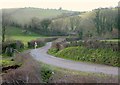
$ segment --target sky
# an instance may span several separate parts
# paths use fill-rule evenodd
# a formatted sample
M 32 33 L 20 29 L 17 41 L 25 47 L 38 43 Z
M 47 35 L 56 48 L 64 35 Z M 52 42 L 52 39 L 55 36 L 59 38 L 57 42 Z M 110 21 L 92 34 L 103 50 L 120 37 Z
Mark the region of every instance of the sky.
M 31 7 L 42 8 L 46 8 L 59 9 L 57 8 L 61 7 L 66 10 L 81 11 L 91 11 L 93 9 L 103 7 L 101 8 L 109 7 L 113 7 L 118 6 L 118 3 L 120 0 L 0 0 L 0 9 L 3 8 L 16 8 Z

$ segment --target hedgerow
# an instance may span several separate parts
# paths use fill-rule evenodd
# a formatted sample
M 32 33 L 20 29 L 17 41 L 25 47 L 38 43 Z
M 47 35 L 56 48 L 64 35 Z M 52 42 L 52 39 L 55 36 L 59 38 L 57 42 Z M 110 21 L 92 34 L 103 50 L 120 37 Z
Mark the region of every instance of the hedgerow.
M 24 45 L 21 41 L 17 40 L 13 40 L 9 41 L 5 41 L 4 43 L 2 43 L 1 47 L 2 45 L 2 54 L 6 54 L 8 56 L 12 56 L 14 52 L 15 48 L 17 51 L 20 51 L 24 49 Z

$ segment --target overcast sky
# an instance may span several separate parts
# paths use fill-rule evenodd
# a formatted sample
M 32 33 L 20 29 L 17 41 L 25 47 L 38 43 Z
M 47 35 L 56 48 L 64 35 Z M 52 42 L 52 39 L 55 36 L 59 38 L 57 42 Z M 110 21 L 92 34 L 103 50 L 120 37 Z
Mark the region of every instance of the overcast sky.
M 89 11 L 96 8 L 103 7 L 114 7 L 118 5 L 118 3 L 120 0 L 0 0 L 0 8 L 18 8 L 29 7 L 44 8 L 48 8 L 59 9 L 57 8 L 62 7 L 64 9 L 78 11 Z

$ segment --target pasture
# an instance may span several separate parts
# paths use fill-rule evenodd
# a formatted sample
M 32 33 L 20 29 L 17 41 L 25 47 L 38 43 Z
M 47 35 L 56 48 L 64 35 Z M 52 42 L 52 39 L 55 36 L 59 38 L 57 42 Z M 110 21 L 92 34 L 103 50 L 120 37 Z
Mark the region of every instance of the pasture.
M 21 41 L 26 45 L 28 41 L 34 40 L 38 38 L 46 37 L 47 36 L 42 36 L 36 33 L 29 31 L 27 31 L 27 33 L 22 32 L 24 31 L 24 29 L 16 27 L 7 27 L 6 34 L 6 40 L 20 40 Z

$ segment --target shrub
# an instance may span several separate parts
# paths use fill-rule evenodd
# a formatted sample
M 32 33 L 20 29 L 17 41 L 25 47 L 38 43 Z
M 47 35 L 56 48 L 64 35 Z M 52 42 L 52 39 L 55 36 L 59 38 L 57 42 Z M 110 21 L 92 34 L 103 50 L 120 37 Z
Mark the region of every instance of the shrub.
M 13 63 L 15 62 L 7 59 L 3 59 L 1 60 L 0 61 L 0 65 L 4 66 L 2 67 L 7 66 L 15 64 Z
M 43 66 L 41 70 L 41 74 L 43 81 L 43 82 L 47 83 L 49 79 L 52 75 L 52 71 L 49 67 L 45 66 L 44 67 Z
M 49 42 L 54 40 L 58 38 L 43 38 L 45 39 L 41 39 L 33 40 L 29 42 L 28 43 L 28 48 L 34 48 L 35 46 L 35 41 L 37 43 L 37 47 L 39 47 L 44 46 L 46 42 Z
M 77 37 L 72 37 L 70 38 L 66 38 L 66 41 L 77 41 L 81 39 Z
M 2 52 L 3 54 L 7 54 L 8 56 L 12 56 L 13 52 L 14 54 L 14 49 L 18 50 L 19 51 L 23 49 L 24 47 L 24 45 L 21 41 L 15 40 L 11 41 L 7 41 L 3 43 L 2 44 Z
M 52 43 L 51 49 L 52 48 L 54 48 L 60 50 L 64 49 L 64 48 L 68 47 L 66 41 L 66 39 L 64 38 L 59 38 L 53 42 Z
M 117 52 L 119 51 L 118 45 L 119 41 L 118 43 L 112 42 L 108 42 L 104 41 L 103 43 L 103 41 L 95 40 L 89 40 L 85 41 L 70 41 L 70 43 L 63 42 L 59 42 L 58 45 L 62 45 L 61 46 L 63 45 L 65 49 L 67 47 L 81 46 L 85 46 L 87 48 L 96 49 L 100 48 L 105 49 L 110 48 L 114 51 L 118 51 Z M 57 45 L 56 43 L 53 43 L 54 46 Z M 67 45 L 64 46 L 65 43 Z M 58 46 L 56 46 L 56 47 L 57 47 Z
M 44 46 L 44 42 L 39 40 L 34 40 L 29 42 L 28 43 L 28 48 L 35 48 L 35 41 L 37 43 L 37 47 L 39 47 Z
M 44 42 L 50 42 L 57 39 L 58 38 L 44 38 Z

